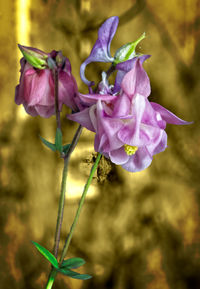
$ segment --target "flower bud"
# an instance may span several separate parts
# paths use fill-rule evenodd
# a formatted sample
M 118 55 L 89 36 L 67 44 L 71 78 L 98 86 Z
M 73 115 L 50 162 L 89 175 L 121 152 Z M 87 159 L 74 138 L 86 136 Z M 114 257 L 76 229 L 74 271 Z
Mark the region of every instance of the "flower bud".
M 114 57 L 114 61 L 113 64 L 115 65 L 117 64 L 128 60 L 131 59 L 136 56 L 136 52 L 135 51 L 136 47 L 140 41 L 144 39 L 145 37 L 145 33 L 143 33 L 136 41 L 128 43 L 119 48 L 116 52 Z
M 15 94 L 15 102 L 19 105 L 22 103 L 27 113 L 33 116 L 39 115 L 42 117 L 47 118 L 55 114 L 55 82 L 53 69 L 56 69 L 58 78 L 58 108 L 60 112 L 62 108 L 63 103 L 74 111 L 78 110 L 75 99 L 78 91 L 76 81 L 71 72 L 71 65 L 68 59 L 62 56 L 60 52 L 53 50 L 51 53 L 47 54 L 35 48 L 19 46 L 24 56 L 21 60 L 21 74 L 19 83 L 16 87 Z
M 23 46 L 19 44 L 18 45 L 18 46 L 24 57 L 29 64 L 34 67 L 40 69 L 45 69 L 47 66 L 47 62 L 48 54 L 47 54 L 40 50 L 35 48 Z

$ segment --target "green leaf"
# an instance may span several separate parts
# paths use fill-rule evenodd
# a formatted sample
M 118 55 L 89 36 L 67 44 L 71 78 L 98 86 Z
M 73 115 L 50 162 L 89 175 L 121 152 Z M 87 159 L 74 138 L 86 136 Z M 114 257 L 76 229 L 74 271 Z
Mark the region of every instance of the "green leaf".
M 59 268 L 57 260 L 48 250 L 39 244 L 33 241 L 32 242 L 40 253 L 56 268 L 57 269 Z
M 136 47 L 140 41 L 144 39 L 145 37 L 145 33 L 143 33 L 136 41 L 128 43 L 119 48 L 116 52 L 114 57 L 114 61 L 113 64 L 115 65 L 117 64 L 128 60 L 131 59 L 136 56 L 136 52 L 135 51 Z
M 44 137 L 39 136 L 44 145 L 51 149 L 51 150 L 55 152 L 56 150 L 56 145 L 50 142 L 43 138 Z
M 81 274 L 68 269 L 64 269 L 60 268 L 56 270 L 59 272 L 60 272 L 60 273 L 72 278 L 76 279 L 85 280 L 92 278 L 92 276 L 87 274 Z
M 55 143 L 56 148 L 61 154 L 62 150 L 62 133 L 60 128 L 57 128 L 56 132 Z
M 66 154 L 68 151 L 71 145 L 72 144 L 67 144 L 63 146 L 63 152 Z
M 85 264 L 86 263 L 84 259 L 80 258 L 69 258 L 71 259 L 64 260 L 61 265 L 61 269 L 62 268 L 74 269 L 79 267 Z

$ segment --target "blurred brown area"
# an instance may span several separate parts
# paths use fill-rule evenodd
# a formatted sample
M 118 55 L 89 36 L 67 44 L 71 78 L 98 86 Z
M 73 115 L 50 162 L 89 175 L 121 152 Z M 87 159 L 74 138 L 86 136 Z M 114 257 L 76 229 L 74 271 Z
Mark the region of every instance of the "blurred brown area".
M 86 92 L 86 87 L 80 82 L 79 71 L 80 64 L 88 55 L 96 38 L 99 25 L 109 16 L 118 15 L 120 19 L 120 24 L 111 46 L 112 53 L 123 44 L 135 40 L 145 31 L 147 36 L 138 48 L 140 52 L 153 55 L 144 65 L 151 80 L 152 92 L 150 99 L 163 105 L 185 120 L 194 121 L 192 125 L 179 127 L 171 125 L 167 126 L 168 138 L 168 147 L 166 151 L 155 156 L 151 166 L 143 172 L 131 174 L 103 159 L 86 201 L 68 253 L 68 257 L 83 257 L 87 262 L 80 271 L 94 275 L 92 279 L 84 282 L 60 276 L 56 280 L 54 288 L 77 288 L 150 289 L 200 289 L 200 233 L 199 229 L 200 189 L 199 175 L 200 161 L 200 131 L 199 127 L 200 87 L 199 71 L 200 57 L 200 2 L 196 0 L 171 0 L 167 1 L 151 0 L 95 0 L 14 0 L 0 1 L 0 42 L 0 87 L 1 91 L 0 104 L 1 113 L 0 122 L 0 276 L 0 289 L 35 289 L 44 288 L 50 267 L 46 261 L 33 247 L 30 240 L 34 240 L 51 250 L 53 246 L 62 167 L 62 160 L 44 147 L 39 140 L 38 134 L 52 141 L 55 133 L 55 118 L 48 119 L 26 116 L 22 109 L 14 104 L 14 90 L 19 78 L 19 54 L 17 50 L 17 42 L 39 48 L 48 52 L 53 49 L 60 50 L 71 60 L 73 73 L 77 79 L 80 91 Z M 62 245 L 74 216 L 80 195 L 93 161 L 93 134 L 85 130 L 71 160 L 63 228 L 61 238 Z M 70 142 L 77 125 L 66 120 L 66 110 L 62 114 L 64 138 L 66 143 Z M 105 66 L 99 63 L 88 66 L 86 74 L 89 79 L 97 79 Z

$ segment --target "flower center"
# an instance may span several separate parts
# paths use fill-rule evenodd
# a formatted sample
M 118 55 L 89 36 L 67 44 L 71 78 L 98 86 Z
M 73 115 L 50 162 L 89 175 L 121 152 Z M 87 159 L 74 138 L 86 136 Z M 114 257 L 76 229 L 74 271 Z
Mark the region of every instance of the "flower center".
M 131 146 L 127 144 L 124 145 L 124 150 L 128 156 L 129 154 L 130 156 L 135 154 L 138 149 L 138 147 L 136 146 Z

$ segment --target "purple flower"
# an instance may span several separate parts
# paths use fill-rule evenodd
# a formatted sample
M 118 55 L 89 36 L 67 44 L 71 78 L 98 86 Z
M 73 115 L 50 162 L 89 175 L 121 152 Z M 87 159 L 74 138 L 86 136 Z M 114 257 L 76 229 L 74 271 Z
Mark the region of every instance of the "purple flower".
M 58 82 L 59 110 L 61 111 L 63 103 L 72 109 L 72 110 L 77 111 L 77 106 L 75 101 L 77 93 L 77 85 L 75 80 L 71 73 L 71 66 L 69 60 L 65 57 L 62 56 L 61 52 L 53 51 L 49 54 L 46 54 L 38 49 L 20 46 L 26 53 L 30 51 L 32 57 L 33 52 L 36 56 L 37 54 L 44 55 L 46 60 L 46 64 L 42 63 L 41 69 L 38 68 L 33 64 L 38 63 L 37 58 L 31 58 L 31 64 L 24 57 L 20 60 L 21 68 L 20 73 L 21 71 L 20 82 L 16 87 L 15 94 L 15 101 L 17 105 L 23 104 L 26 112 L 32 116 L 36 116 L 39 115 L 45 118 L 47 118 L 55 114 L 54 82 L 53 72 L 48 66 L 48 58 L 55 65 L 58 72 Z
M 145 32 L 137 41 L 133 42 L 123 45 L 122 47 L 118 49 L 114 57 L 111 56 L 110 52 L 110 48 L 111 42 L 116 32 L 119 20 L 117 16 L 114 16 L 107 19 L 102 25 L 99 29 L 98 34 L 98 38 L 95 43 L 89 56 L 82 64 L 80 68 L 80 75 L 83 82 L 90 87 L 95 83 L 87 80 L 85 76 L 85 70 L 87 65 L 92 62 L 111 62 L 113 70 L 118 70 L 118 71 L 114 87 L 114 93 L 119 92 L 121 82 L 126 72 L 131 70 L 135 62 L 139 57 L 143 63 L 151 55 L 140 55 L 135 53 L 135 49 L 138 43 L 145 37 Z
M 154 154 L 164 151 L 167 146 L 167 135 L 165 131 L 166 124 L 169 123 L 178 125 L 189 124 L 189 123 L 179 118 L 163 107 L 153 102 L 149 102 L 148 97 L 150 93 L 150 86 L 149 79 L 142 66 L 142 60 L 138 58 L 134 63 L 133 67 L 124 77 L 121 83 L 121 89 L 119 95 L 86 95 L 82 96 L 91 106 L 77 113 L 68 116 L 68 118 L 79 123 L 88 129 L 96 133 L 94 146 L 96 151 L 101 153 L 108 158 L 114 163 L 121 166 L 128 171 L 133 172 L 141 171 L 150 165 Z
M 114 16 L 107 19 L 102 25 L 99 29 L 98 34 L 98 38 L 95 43 L 89 56 L 82 64 L 80 68 L 80 72 L 81 78 L 86 85 L 90 86 L 94 84 L 94 83 L 90 81 L 87 80 L 85 76 L 85 69 L 88 64 L 92 62 L 111 62 L 115 59 L 110 55 L 110 45 L 113 38 L 115 34 L 118 24 L 119 20 L 118 17 Z

